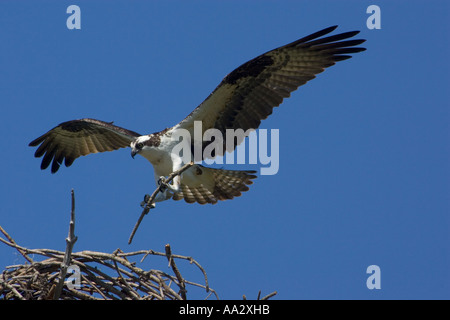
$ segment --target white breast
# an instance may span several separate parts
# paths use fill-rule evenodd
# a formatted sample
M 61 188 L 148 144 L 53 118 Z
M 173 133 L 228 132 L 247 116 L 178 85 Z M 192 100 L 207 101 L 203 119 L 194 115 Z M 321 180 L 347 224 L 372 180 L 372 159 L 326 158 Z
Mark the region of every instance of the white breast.
M 160 143 L 157 147 L 155 146 L 145 146 L 139 154 L 146 158 L 153 166 L 155 171 L 155 176 L 166 176 L 178 169 L 181 162 L 181 158 L 178 154 L 173 152 L 173 150 L 177 150 L 177 145 L 179 148 L 179 139 L 172 139 L 172 131 L 169 131 L 161 137 Z

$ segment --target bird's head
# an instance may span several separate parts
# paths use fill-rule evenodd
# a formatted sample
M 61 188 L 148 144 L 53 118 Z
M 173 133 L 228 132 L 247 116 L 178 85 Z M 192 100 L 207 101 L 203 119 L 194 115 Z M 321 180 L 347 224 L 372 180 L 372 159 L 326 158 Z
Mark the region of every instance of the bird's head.
M 132 142 L 130 146 L 131 148 L 131 154 L 132 158 L 134 158 L 136 154 L 140 153 L 142 150 L 146 148 L 146 142 L 150 140 L 150 137 L 146 135 L 147 136 L 141 136 L 137 138 L 136 139 L 136 140 Z

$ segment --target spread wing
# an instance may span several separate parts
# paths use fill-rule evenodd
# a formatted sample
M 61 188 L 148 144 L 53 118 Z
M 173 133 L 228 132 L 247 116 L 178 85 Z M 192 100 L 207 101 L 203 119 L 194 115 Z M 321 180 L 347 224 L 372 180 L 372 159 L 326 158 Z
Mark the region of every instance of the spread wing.
M 51 172 L 56 173 L 63 161 L 66 167 L 70 166 L 76 158 L 89 154 L 115 150 L 129 146 L 135 138 L 141 136 L 138 133 L 116 126 L 111 123 L 93 119 L 71 120 L 60 124 L 43 135 L 29 143 L 29 146 L 35 147 L 39 145 L 35 153 L 35 157 L 43 157 L 41 165 L 41 169 L 46 169 L 52 161 Z
M 355 47 L 366 40 L 347 40 L 360 32 L 358 31 L 349 32 L 323 37 L 335 30 L 338 26 L 333 26 L 317 32 L 296 41 L 263 54 L 245 63 L 227 75 L 209 97 L 175 127 L 189 130 L 193 138 L 194 121 L 202 121 L 202 133 L 211 128 L 219 129 L 224 138 L 226 129 L 257 129 L 262 119 L 266 119 L 272 112 L 274 107 L 279 106 L 285 98 L 289 97 L 292 92 L 338 61 L 345 60 L 351 57 L 349 54 L 360 52 L 366 48 Z M 244 138 L 231 142 L 231 149 L 224 144 L 223 150 L 232 151 Z

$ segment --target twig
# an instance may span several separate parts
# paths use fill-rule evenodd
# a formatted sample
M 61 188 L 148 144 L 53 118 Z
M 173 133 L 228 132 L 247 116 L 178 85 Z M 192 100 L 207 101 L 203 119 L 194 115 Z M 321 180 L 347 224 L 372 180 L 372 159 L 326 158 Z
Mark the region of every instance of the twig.
M 186 294 L 185 281 L 182 277 L 180 272 L 176 265 L 172 256 L 171 248 L 169 244 L 168 243 L 165 247 L 166 256 L 169 262 L 169 267 L 171 267 L 179 283 L 180 291 L 181 296 L 183 300 L 186 300 Z
M 61 263 L 61 268 L 58 285 L 57 284 L 53 298 L 55 300 L 59 299 L 61 294 L 68 268 L 69 268 L 70 264 L 72 250 L 74 245 L 77 240 L 77 238 L 74 233 L 75 225 L 75 200 L 74 191 L 72 188 L 71 193 L 71 198 L 72 202 L 71 211 L 71 217 L 69 227 L 69 231 L 68 236 L 66 239 L 66 249 L 62 264 Z
M 276 295 L 277 293 L 277 291 L 275 291 L 261 298 L 261 300 L 267 300 L 272 297 Z
M 144 207 L 144 208 L 138 220 L 133 229 L 128 241 L 128 244 L 132 244 L 131 243 L 136 232 L 144 216 L 150 211 L 152 204 L 154 204 L 155 199 L 158 193 L 162 191 L 161 186 L 158 186 L 152 194 L 146 201 Z M 186 164 L 181 168 L 171 173 L 161 184 L 161 185 L 169 183 L 178 175 L 182 174 L 184 171 L 191 167 L 194 163 L 195 162 L 191 162 Z
M 5 282 L 3 283 L 2 284 L 2 285 L 9 289 L 10 289 L 14 296 L 15 296 L 20 300 L 27 300 L 14 288 L 15 287 Z
M 13 244 L 17 244 L 16 243 L 10 235 L 0 226 L 0 230 L 5 236 L 9 241 L 9 243 Z M 16 248 L 18 251 L 28 262 L 33 263 L 33 260 L 27 256 L 26 252 L 23 250 Z M 0 238 L 0 241 L 5 242 L 3 243 L 8 244 L 7 242 L 3 241 L 2 240 L 4 239 Z
M 190 264 L 193 264 L 197 266 L 203 274 L 205 280 L 205 284 L 204 288 L 205 288 L 208 293 L 211 289 L 209 286 L 208 278 L 206 272 L 202 266 L 195 260 L 191 257 L 179 255 L 171 254 L 172 257 L 175 258 L 179 259 L 188 260 Z M 127 256 L 139 254 L 144 254 L 143 258 L 141 259 L 141 263 L 147 256 L 148 255 L 167 255 L 162 253 L 156 252 L 152 250 L 145 251 L 141 250 L 136 252 L 128 253 L 126 254 Z M 218 295 L 215 292 L 216 296 Z
M 267 300 L 276 295 L 277 293 L 277 291 L 275 291 L 261 298 L 261 289 L 258 293 L 256 301 L 257 300 Z M 247 300 L 247 298 L 244 294 L 243 296 L 243 300 Z

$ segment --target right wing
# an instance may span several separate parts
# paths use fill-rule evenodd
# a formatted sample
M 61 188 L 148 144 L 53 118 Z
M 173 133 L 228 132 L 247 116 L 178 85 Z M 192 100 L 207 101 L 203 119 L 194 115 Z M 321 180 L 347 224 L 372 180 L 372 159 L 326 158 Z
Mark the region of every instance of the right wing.
M 133 140 L 141 135 L 135 132 L 116 126 L 111 123 L 93 119 L 82 119 L 63 122 L 43 135 L 28 144 L 33 147 L 40 145 L 35 152 L 35 158 L 43 157 L 41 165 L 41 169 L 46 169 L 52 161 L 51 172 L 56 173 L 63 161 L 66 167 L 70 166 L 76 158 L 93 153 L 117 150 L 117 149 L 128 147 Z

